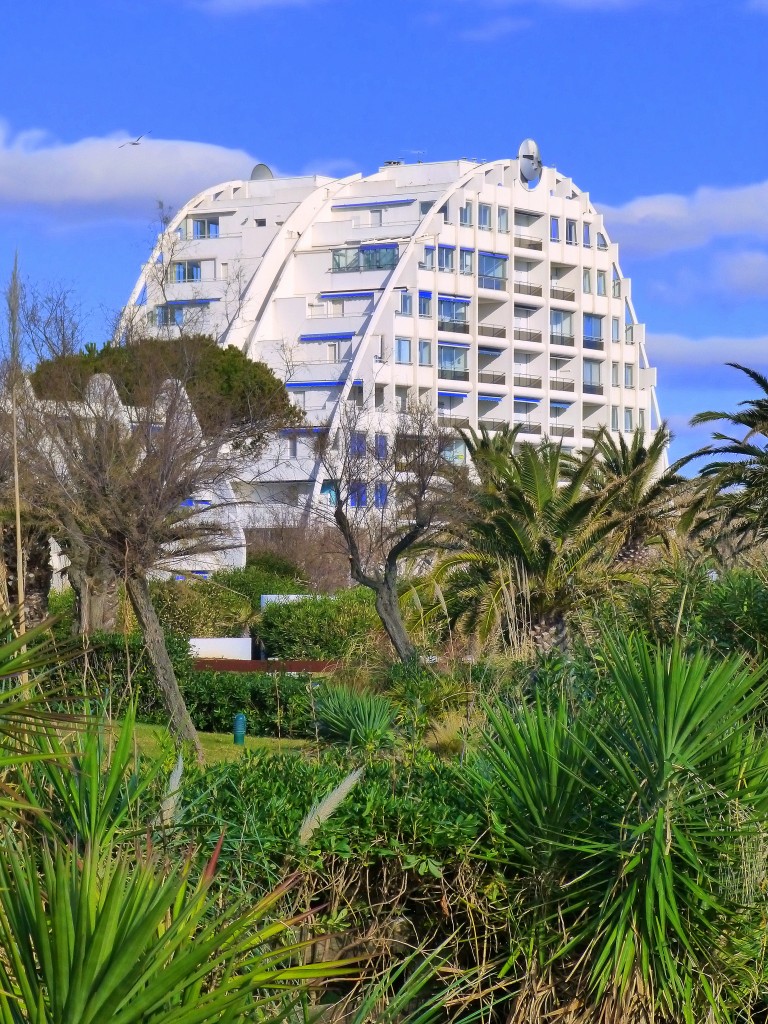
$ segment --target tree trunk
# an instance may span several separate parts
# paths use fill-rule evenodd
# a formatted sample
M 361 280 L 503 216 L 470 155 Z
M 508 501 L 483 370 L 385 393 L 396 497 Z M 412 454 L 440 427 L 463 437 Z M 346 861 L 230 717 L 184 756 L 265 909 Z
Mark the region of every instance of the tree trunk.
M 24 554 L 24 584 L 26 619 L 26 628 L 32 628 L 44 621 L 48 613 L 48 598 L 52 577 L 51 556 L 48 531 L 29 524 L 22 532 L 22 547 Z M 10 606 L 15 607 L 18 602 L 17 556 L 16 552 L 15 531 L 4 528 L 2 536 L 2 558 L 5 569 L 4 587 Z
M 126 589 L 145 641 L 149 657 L 155 671 L 156 679 L 164 698 L 169 715 L 169 724 L 180 739 L 193 745 L 199 764 L 204 764 L 204 754 L 198 735 L 185 704 L 165 643 L 164 635 L 156 612 L 152 603 L 149 589 L 146 579 L 136 576 L 127 576 L 126 581 Z
M 82 635 L 89 635 L 95 632 L 116 632 L 119 607 L 119 598 L 116 574 L 105 557 L 101 556 L 92 549 L 76 544 L 68 544 L 66 553 L 71 562 L 67 568 L 67 574 L 76 596 L 75 604 L 77 632 Z
M 396 590 L 385 582 L 381 582 L 374 589 L 376 599 L 375 604 L 377 612 L 399 658 L 404 662 L 411 661 L 417 657 L 417 650 L 410 640 L 402 619 Z
M 531 637 L 537 652 L 541 654 L 548 654 L 556 651 L 563 654 L 567 653 L 568 641 L 565 619 L 561 613 L 553 612 L 541 616 L 531 624 Z

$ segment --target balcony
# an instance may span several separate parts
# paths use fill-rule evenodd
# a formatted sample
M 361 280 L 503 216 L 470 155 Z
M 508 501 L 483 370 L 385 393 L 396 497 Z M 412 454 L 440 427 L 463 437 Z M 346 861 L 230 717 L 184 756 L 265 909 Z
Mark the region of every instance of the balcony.
M 585 438 L 596 439 L 602 432 L 606 428 L 602 427 L 582 426 L 582 434 Z
M 602 351 L 604 350 L 604 341 L 600 338 L 584 336 L 583 347 L 588 349 Z
M 506 338 L 507 334 L 506 327 L 497 325 L 487 324 L 478 324 L 477 332 L 480 336 L 496 338 Z
M 468 334 L 470 329 L 469 323 L 465 321 L 450 320 L 444 319 L 438 319 L 438 330 L 441 331 L 456 333 Z
M 438 425 L 455 429 L 465 429 L 469 427 L 469 419 L 465 417 L 459 417 L 448 415 L 441 415 L 438 411 Z
M 514 374 L 514 386 L 534 388 L 541 388 L 542 384 L 542 378 L 533 376 Z
M 443 367 L 438 367 L 438 378 L 447 380 L 462 381 L 469 381 L 469 369 L 459 369 Z
M 574 345 L 574 335 L 569 335 L 557 333 L 550 333 L 550 343 L 554 345 L 573 347 Z
M 583 393 L 591 395 L 604 395 L 604 388 L 602 384 L 588 383 L 584 382 L 583 385 Z
M 569 379 L 554 377 L 549 378 L 549 384 L 551 389 L 567 392 L 574 392 L 575 388 L 574 380 Z
M 478 373 L 478 383 L 485 384 L 490 384 L 502 386 L 506 384 L 506 374 L 498 372 L 480 371 Z
M 478 275 L 478 287 L 490 290 L 502 291 L 506 291 L 508 282 L 506 278 L 484 275 Z
M 550 298 L 562 300 L 571 302 L 575 302 L 575 290 L 562 288 L 554 285 L 550 289 Z
M 569 437 L 574 437 L 574 427 L 571 425 L 567 425 L 556 423 L 550 423 L 549 428 L 549 432 L 550 436 Z
M 514 244 L 516 247 L 531 250 L 541 251 L 543 247 L 543 243 L 542 240 L 531 235 L 516 232 L 514 235 Z
M 526 282 L 514 281 L 514 293 L 541 297 L 543 293 L 542 286 L 531 284 Z
M 519 427 L 520 433 L 523 433 L 540 435 L 542 431 L 540 423 L 531 422 L 530 420 L 526 419 L 515 418 L 514 423 L 515 426 Z
M 541 331 L 537 331 L 519 328 L 514 328 L 514 338 L 515 340 L 541 343 L 542 339 Z
M 498 431 L 503 430 L 508 426 L 508 422 L 505 420 L 478 418 L 478 427 L 484 428 L 490 431 Z

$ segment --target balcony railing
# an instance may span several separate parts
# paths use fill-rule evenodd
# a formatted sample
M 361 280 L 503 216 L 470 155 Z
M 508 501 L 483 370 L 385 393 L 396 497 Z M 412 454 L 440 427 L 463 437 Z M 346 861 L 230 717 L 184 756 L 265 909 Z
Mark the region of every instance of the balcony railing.
M 601 384 L 583 382 L 583 394 L 600 395 L 604 395 L 604 386 Z
M 556 423 L 550 423 L 549 428 L 549 432 L 551 436 L 570 437 L 574 437 L 574 427 L 571 425 L 567 425 Z
M 567 392 L 574 392 L 575 388 L 574 380 L 570 379 L 555 377 L 550 377 L 549 382 L 551 389 Z
M 574 335 L 569 335 L 557 333 L 550 333 L 550 343 L 556 345 L 572 347 L 574 346 Z
M 543 247 L 543 243 L 541 239 L 535 237 L 527 234 L 515 232 L 514 237 L 514 244 L 516 247 L 534 250 L 541 251 Z
M 486 324 L 478 324 L 477 332 L 480 336 L 496 338 L 506 338 L 507 334 L 506 327 L 497 325 Z
M 458 381 L 469 381 L 469 369 L 459 369 L 444 367 L 438 367 L 438 378 L 442 379 Z
M 541 434 L 541 424 L 533 422 L 527 419 L 514 418 L 515 426 L 519 426 L 521 433 L 537 434 Z
M 501 291 L 506 291 L 508 283 L 506 278 L 486 275 L 478 275 L 478 286 L 485 289 Z
M 505 385 L 506 381 L 506 374 L 498 372 L 480 371 L 478 373 L 478 382 L 484 384 Z
M 465 334 L 469 333 L 470 327 L 469 323 L 465 321 L 461 321 L 445 319 L 438 319 L 438 330 L 456 333 L 461 333 Z
M 582 433 L 584 437 L 595 439 L 601 432 L 605 428 L 588 426 L 582 426 Z
M 551 298 L 573 302 L 575 301 L 575 290 L 562 288 L 554 285 L 550 289 L 550 294 Z
M 533 376 L 514 374 L 514 386 L 536 388 L 541 388 L 542 384 L 542 378 Z
M 543 292 L 542 286 L 518 281 L 514 281 L 514 292 L 531 296 L 542 296 Z
M 444 415 L 438 414 L 438 425 L 458 429 L 465 429 L 469 427 L 469 419 L 465 417 L 457 417 L 449 415 Z
M 478 419 L 478 426 L 483 427 L 490 431 L 498 431 L 503 429 L 508 426 L 508 422 L 506 420 L 492 419 L 487 419 L 482 417 Z
M 604 350 L 604 343 L 602 339 L 593 337 L 585 336 L 583 342 L 584 348 L 601 351 Z
M 519 328 L 514 328 L 514 336 L 515 340 L 541 343 L 542 339 L 541 331 L 537 331 Z

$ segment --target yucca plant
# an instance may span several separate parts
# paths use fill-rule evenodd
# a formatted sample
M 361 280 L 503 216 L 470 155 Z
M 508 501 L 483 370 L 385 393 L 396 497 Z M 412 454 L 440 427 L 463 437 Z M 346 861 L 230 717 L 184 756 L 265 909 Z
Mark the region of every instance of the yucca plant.
M 391 748 L 396 741 L 395 726 L 397 710 L 390 700 L 383 696 L 371 693 L 357 692 L 346 687 L 336 686 L 325 689 L 316 701 L 316 714 L 320 733 L 328 740 L 370 753 Z
M 194 1024 L 243 1021 L 260 1004 L 302 984 L 351 969 L 348 962 L 302 965 L 300 955 L 308 942 L 290 942 L 290 923 L 273 922 L 269 914 L 289 883 L 249 907 L 222 907 L 211 891 L 218 847 L 196 885 L 190 884 L 190 861 L 168 866 L 150 845 L 137 858 L 110 846 L 88 846 L 82 854 L 71 847 L 45 842 L 35 850 L 28 838 L 4 831 L 0 853 L 0 1011 L 1 1024 Z

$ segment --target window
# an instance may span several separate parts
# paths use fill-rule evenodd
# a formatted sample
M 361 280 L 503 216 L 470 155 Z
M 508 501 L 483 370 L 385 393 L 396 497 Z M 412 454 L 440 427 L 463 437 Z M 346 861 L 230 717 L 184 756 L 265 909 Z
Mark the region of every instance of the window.
M 344 317 L 344 298 L 331 298 L 329 301 L 329 314 L 334 317 Z
M 446 461 L 455 464 L 462 464 L 466 462 L 466 446 L 464 442 L 460 440 L 454 440 L 449 442 L 443 450 L 442 454 Z
M 194 218 L 192 221 L 192 236 L 194 239 L 215 238 L 219 237 L 219 217 L 212 217 L 210 218 Z
M 633 430 L 633 411 L 630 409 L 625 409 L 624 414 L 624 431 L 627 433 L 631 433 Z
M 462 348 L 444 345 L 438 345 L 438 363 L 439 375 L 451 379 L 464 380 L 468 379 L 467 358 L 467 350 Z
M 358 248 L 345 248 L 332 251 L 332 264 L 331 268 L 332 272 L 339 272 L 358 271 L 360 268 L 360 252 Z
M 387 505 L 388 490 L 386 482 L 376 482 L 374 490 L 374 503 L 376 508 L 383 508 Z
M 607 250 L 608 246 L 606 238 L 604 234 L 598 231 L 597 236 L 597 245 L 598 249 L 603 250 Z
M 472 205 L 471 201 L 466 201 L 464 205 L 459 210 L 459 224 L 462 226 L 472 226 Z
M 347 398 L 347 402 L 356 406 L 357 408 L 362 409 L 364 404 L 363 386 L 355 384 L 351 387 Z
M 582 289 L 585 294 L 591 293 L 591 272 L 589 268 L 584 268 L 582 272 Z
M 328 505 L 332 507 L 336 506 L 338 502 L 338 494 L 336 484 L 330 481 L 325 481 L 321 487 L 321 494 L 326 500 Z
M 351 508 L 360 507 L 365 507 L 367 504 L 367 492 L 366 485 L 360 481 L 351 481 L 349 492 L 349 504 Z
M 596 293 L 599 296 L 607 296 L 607 276 L 605 271 L 598 270 L 597 273 L 596 286 L 597 284 Z
M 590 343 L 597 344 L 602 348 L 602 317 L 592 314 L 584 314 L 583 315 L 583 333 L 585 346 Z
M 176 306 L 157 306 L 154 311 L 156 326 L 162 327 L 173 326 L 181 326 L 183 323 L 183 308 Z
M 387 459 L 388 446 L 387 435 L 383 433 L 377 433 L 375 436 L 375 458 L 380 461 Z
M 638 412 L 638 429 L 644 432 L 645 428 L 645 410 L 641 409 Z
M 409 389 L 407 386 L 395 386 L 395 408 L 398 413 L 405 413 L 408 407 Z
M 508 257 L 497 254 L 479 252 L 478 257 L 478 285 L 484 288 L 498 290 L 505 290 L 507 274 Z
M 618 432 L 619 428 L 619 406 L 611 406 L 611 430 Z
M 469 301 L 456 298 L 438 297 L 438 319 L 442 322 L 459 323 L 463 324 L 467 322 L 467 317 Z
M 455 250 L 453 246 L 438 245 L 438 270 L 450 272 L 454 271 L 454 256 Z
M 560 239 L 559 218 L 552 216 L 550 219 L 550 240 L 557 243 Z
M 432 316 L 431 304 L 432 302 L 432 292 L 420 291 L 419 294 L 419 316 L 422 317 L 428 318 Z
M 424 366 L 432 366 L 432 344 L 431 340 L 425 339 L 419 339 L 418 344 L 418 357 L 419 365 Z
M 575 220 L 566 219 L 566 243 L 570 245 L 577 245 L 577 225 Z
M 598 360 L 585 359 L 583 362 L 583 381 L 585 392 L 588 388 L 596 389 L 601 387 L 601 364 Z
M 449 218 L 448 205 L 447 203 L 440 207 L 438 212 L 442 215 L 444 219 L 444 223 L 449 223 Z
M 422 264 L 422 268 L 432 270 L 434 269 L 435 252 L 435 246 L 425 246 L 424 253 L 424 258 Z
M 326 350 L 326 358 L 328 363 L 335 363 L 339 361 L 339 346 L 338 342 L 327 343 Z
M 172 263 L 171 268 L 172 279 L 176 282 L 187 282 L 200 281 L 202 277 L 201 266 L 201 261 L 186 260 Z
M 400 306 L 399 313 L 403 315 L 412 316 L 412 296 L 410 292 L 406 291 L 402 291 L 400 294 Z
M 355 457 L 360 457 L 366 455 L 366 436 L 364 432 L 356 431 L 352 431 L 350 438 L 350 454 Z
M 382 226 L 382 215 L 383 211 L 380 209 L 375 209 L 370 211 L 370 225 L 374 227 Z
M 228 279 L 229 273 L 229 267 L 228 263 L 224 262 L 220 264 L 220 279 L 224 280 Z
M 611 367 L 611 382 L 612 386 L 617 387 L 619 386 L 619 362 L 612 362 Z
M 480 203 L 478 207 L 478 228 L 481 230 L 491 230 L 491 206 L 488 204 Z
M 298 439 L 296 435 L 292 434 L 289 439 L 289 457 L 296 458 L 298 454 Z
M 397 244 L 384 244 L 380 245 L 360 246 L 360 270 L 368 270 L 389 269 L 397 265 L 399 254 L 399 248 Z
M 434 201 L 432 200 L 430 201 L 421 201 L 419 205 L 420 213 L 422 217 L 426 215 L 432 209 L 434 205 Z
M 591 247 L 591 232 L 589 223 L 585 222 L 583 225 L 583 245 L 586 247 Z
M 624 363 L 624 386 L 627 388 L 634 388 L 634 368 L 632 363 Z
M 614 265 L 612 269 L 612 294 L 614 298 L 621 298 L 621 279 L 617 267 Z
M 620 318 L 616 317 L 612 317 L 612 341 L 616 343 L 620 342 Z
M 472 274 L 474 270 L 474 251 L 470 249 L 460 249 L 460 274 Z
M 395 342 L 395 362 L 402 364 L 411 364 L 411 339 L 402 337 L 396 337 Z
M 254 224 L 257 228 L 260 227 L 266 227 L 267 223 L 266 218 L 254 218 Z
M 531 413 L 536 411 L 538 406 L 538 400 L 530 400 L 532 401 L 514 399 L 513 409 L 516 420 L 522 418 L 527 421 Z
M 505 207 L 499 207 L 497 219 L 499 233 L 509 233 L 509 210 Z
M 552 309 L 550 312 L 550 332 L 553 338 L 560 338 L 564 337 L 572 341 L 574 332 L 573 325 L 573 313 L 562 310 Z

